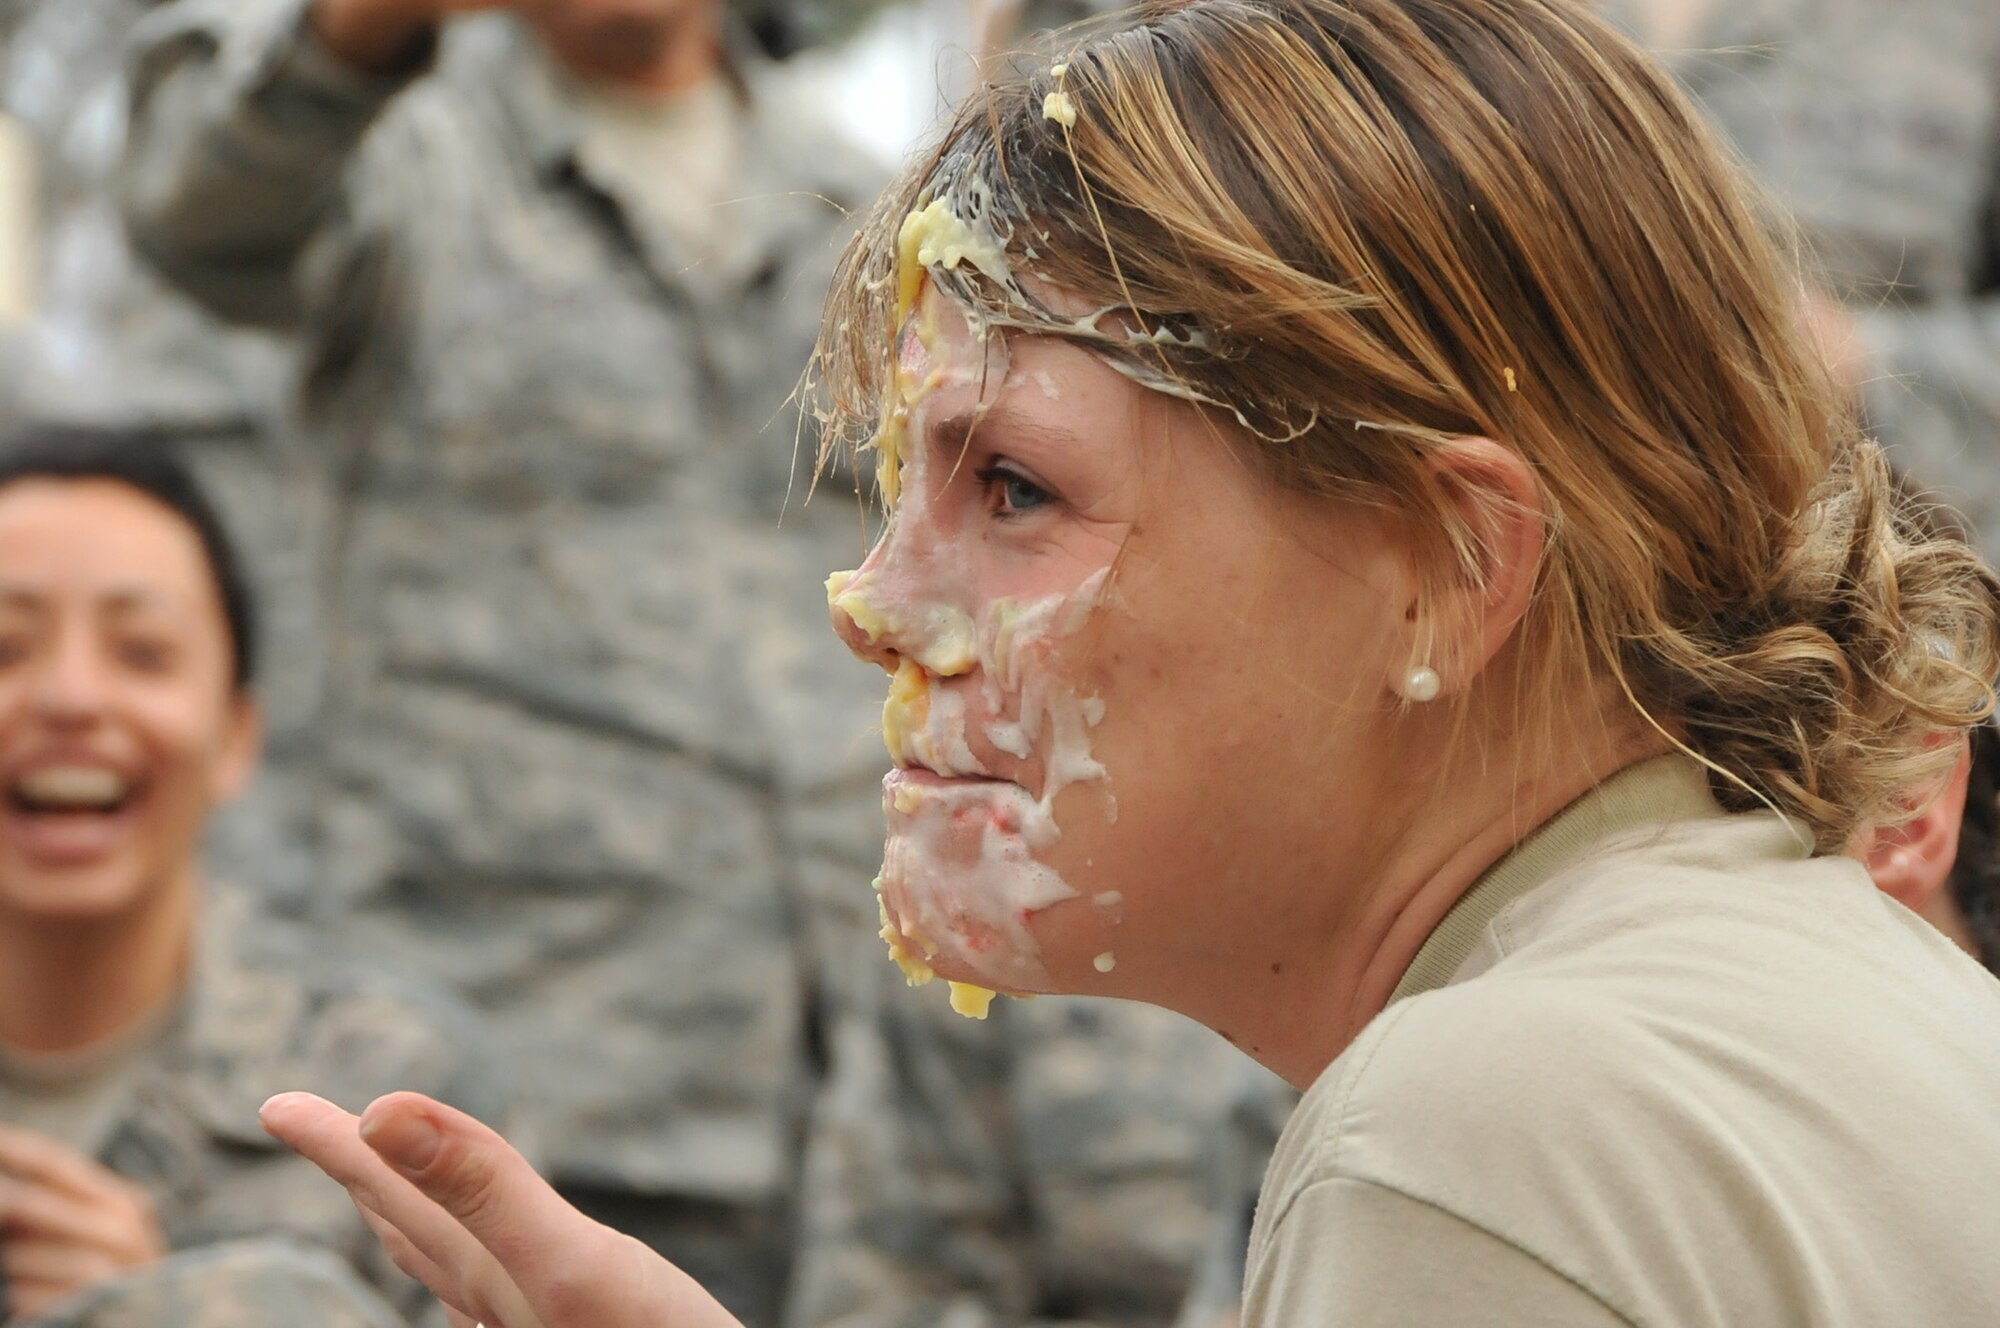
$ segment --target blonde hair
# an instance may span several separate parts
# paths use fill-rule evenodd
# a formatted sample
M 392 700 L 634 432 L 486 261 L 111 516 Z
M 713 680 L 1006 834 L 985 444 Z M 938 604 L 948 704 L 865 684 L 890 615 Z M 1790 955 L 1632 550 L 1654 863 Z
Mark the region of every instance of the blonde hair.
M 1822 850 L 1842 845 L 1855 825 L 1907 814 L 1896 792 L 1946 771 L 1954 752 L 1928 739 L 1986 715 L 2000 651 L 1993 580 L 1964 544 L 1922 534 L 1803 334 L 1795 273 L 1781 260 L 1752 193 L 1664 74 L 1584 5 L 1563 0 L 1195 0 L 1147 6 L 1118 26 L 1071 37 L 1059 65 L 1026 67 L 969 98 L 938 145 L 891 186 L 843 264 L 817 360 L 829 441 L 862 444 L 888 392 L 898 327 L 897 238 L 904 217 L 939 200 L 974 234 L 990 236 L 1007 260 L 929 269 L 946 293 L 999 323 L 1084 342 L 1138 379 L 1220 409 L 1263 472 L 1285 487 L 1390 506 L 1433 542 L 1425 561 L 1433 587 L 1480 575 L 1480 550 L 1423 458 L 1441 440 L 1475 434 L 1503 441 L 1532 466 L 1550 519 L 1547 551 L 1523 631 L 1546 664 L 1527 703 L 1552 713 L 1582 680 L 1606 680 L 1707 763 L 1726 806 L 1773 805 L 1807 825 Z M 1105 310 L 1104 318 L 1059 315 L 1035 296 L 1046 288 Z

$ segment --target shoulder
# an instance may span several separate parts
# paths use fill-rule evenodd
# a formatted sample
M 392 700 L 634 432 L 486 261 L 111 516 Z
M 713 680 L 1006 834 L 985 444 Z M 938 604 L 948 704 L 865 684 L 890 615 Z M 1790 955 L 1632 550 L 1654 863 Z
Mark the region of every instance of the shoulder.
M 1404 1000 L 1377 1018 L 1307 1092 L 1289 1128 L 1278 1160 L 1298 1188 L 1337 1177 L 1401 1183 L 1412 1166 L 1432 1163 L 1449 1174 L 1455 1150 L 1506 1147 L 1542 1152 L 1546 1136 L 1582 1092 L 1589 1093 L 1627 1074 L 1631 1036 L 1602 1008 L 1558 982 L 1491 977 Z
M 1310 1089 L 1281 1137 L 1259 1198 L 1252 1262 L 1277 1266 L 1324 1246 L 1348 1241 L 1327 1213 L 1345 1214 L 1347 1226 L 1368 1229 L 1385 1206 L 1455 1235 L 1452 1248 L 1479 1246 L 1544 1270 L 1532 1276 L 1571 1284 L 1623 1312 L 1624 1259 L 1600 1246 L 1647 1238 L 1647 1223 L 1619 1229 L 1653 1184 L 1627 1143 L 1652 1131 L 1647 1118 L 1661 1119 L 1648 1053 L 1618 1017 L 1553 981 L 1488 978 L 1404 1000 L 1379 1017 Z
M 1252 1328 L 1287 1328 L 1298 1324 L 1363 1323 L 1376 1328 L 1426 1328 L 1438 1324 L 1480 1324 L 1495 1328 L 1629 1328 L 1637 1321 L 1600 1296 L 1585 1273 L 1544 1257 L 1442 1208 L 1372 1183 L 1352 1180 L 1324 1180 L 1307 1190 L 1287 1215 L 1281 1234 L 1253 1254 L 1244 1285 L 1244 1323 Z

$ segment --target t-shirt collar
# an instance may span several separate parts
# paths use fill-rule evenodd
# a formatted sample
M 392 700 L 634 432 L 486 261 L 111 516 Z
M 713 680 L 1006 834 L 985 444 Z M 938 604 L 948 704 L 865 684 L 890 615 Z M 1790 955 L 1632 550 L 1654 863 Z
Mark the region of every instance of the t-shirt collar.
M 1708 770 L 1690 756 L 1676 753 L 1640 761 L 1622 770 L 1575 800 L 1490 867 L 1451 909 L 1427 939 L 1392 993 L 1389 1004 L 1447 985 L 1477 947 L 1486 930 L 1500 912 L 1611 837 L 1649 826 L 1724 815 L 1710 788 Z

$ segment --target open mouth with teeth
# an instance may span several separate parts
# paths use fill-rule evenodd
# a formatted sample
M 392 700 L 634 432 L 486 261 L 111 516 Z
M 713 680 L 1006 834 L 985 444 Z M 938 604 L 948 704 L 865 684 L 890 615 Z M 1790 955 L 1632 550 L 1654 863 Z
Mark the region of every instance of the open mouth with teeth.
M 39 816 L 102 816 L 118 814 L 136 799 L 137 786 L 122 774 L 100 766 L 52 765 L 30 770 L 16 777 L 7 788 L 8 803 L 14 811 Z
M 6 782 L 4 814 L 0 818 L 9 852 L 41 867 L 67 869 L 99 863 L 130 839 L 147 792 L 143 782 L 99 762 L 55 760 L 17 770 Z

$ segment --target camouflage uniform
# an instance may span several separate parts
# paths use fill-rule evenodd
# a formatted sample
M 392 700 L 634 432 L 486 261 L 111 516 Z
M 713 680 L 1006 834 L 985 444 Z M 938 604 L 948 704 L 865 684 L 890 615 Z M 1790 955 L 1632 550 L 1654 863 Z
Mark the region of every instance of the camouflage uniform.
M 20 1324 L 18 1328 L 278 1328 L 404 1328 L 405 1322 L 339 1259 L 323 1251 L 278 1239 L 228 1242 L 176 1254 L 135 1273 L 99 1285 L 66 1300 L 52 1311 Z
M 558 1182 L 588 1209 L 662 1247 L 753 1320 L 768 1320 L 782 1271 L 803 1110 L 813 1075 L 806 951 L 786 804 L 815 773 L 790 757 L 758 680 L 798 671 L 757 656 L 827 650 L 823 602 L 778 627 L 761 606 L 858 557 L 862 530 L 851 509 L 777 527 L 795 468 L 788 396 L 808 356 L 827 274 L 876 170 L 828 138 L 773 71 L 738 62 L 749 85 L 729 247 L 694 274 L 675 240 L 583 159 L 575 88 L 507 15 L 453 20 L 429 71 L 378 80 L 344 66 L 305 31 L 303 0 L 199 0 L 163 11 L 141 37 L 124 199 L 136 241 L 175 280 L 228 317 L 295 329 L 306 345 L 296 420 L 331 466 L 337 517 L 329 565 L 326 852 L 340 883 L 324 903 L 372 947 L 444 978 L 495 1015 L 533 1098 Z M 864 741 L 847 758 L 849 795 L 884 765 Z
M 151 273 L 131 255 L 107 184 L 125 141 L 125 43 L 152 0 L 0 0 L 0 112 L 22 125 L 38 150 L 38 299 L 35 320 L 0 339 L 0 405 L 9 416 L 156 430 L 182 444 L 242 548 L 262 612 L 263 682 L 259 689 L 268 727 L 264 772 L 246 798 L 214 818 L 209 858 L 219 869 L 295 901 L 312 883 L 300 774 L 310 759 L 320 650 L 314 631 L 311 538 L 322 516 L 309 502 L 316 489 L 293 475 L 306 459 L 286 444 L 276 425 L 289 373 L 284 345 L 272 336 L 225 327 Z
M 188 994 L 162 1038 L 152 1046 L 97 1156 L 104 1165 L 140 1185 L 153 1199 L 169 1248 L 184 1251 L 246 1238 L 281 1235 L 342 1257 L 410 1318 L 443 1321 L 427 1291 L 392 1267 L 343 1190 L 263 1132 L 256 1113 L 268 1096 L 304 1088 L 357 1112 L 379 1095 L 402 1088 L 424 1092 L 504 1127 L 508 1100 L 470 1012 L 439 994 L 357 966 L 329 960 L 320 939 L 262 917 L 237 894 L 219 894 L 208 909 Z M 228 1306 L 291 1285 L 263 1260 L 242 1265 L 223 1261 L 198 1278 L 171 1277 L 173 1304 L 192 1306 L 188 1316 L 148 1318 L 148 1328 L 218 1328 L 235 1316 L 208 1317 L 206 1305 Z M 281 1299 L 263 1299 L 267 1324 L 319 1324 Z M 230 1276 L 240 1265 L 254 1285 L 248 1290 Z
M 1989 554 L 2000 554 L 2000 6 L 1989 0 L 1917 0 L 1888 7 L 1871 0 L 1715 0 L 1667 62 L 1733 141 L 1765 188 L 1796 216 L 1830 287 L 1849 301 L 1877 375 L 1866 396 L 1870 421 L 1897 463 L 1966 513 Z M 1606 9 L 1642 39 L 1652 32 L 1651 0 L 1613 0 Z
M 936 992 L 909 993 L 887 969 L 874 1017 L 842 1023 L 833 1032 L 834 1082 L 823 1099 L 809 1158 L 808 1211 L 792 1320 L 800 1328 L 982 1328 L 1028 1324 L 1164 1325 L 1173 1321 L 1213 1220 L 1208 1163 L 1242 1054 L 1185 1019 L 1149 1007 L 1077 997 L 998 1003 L 984 1025 L 956 1019 Z
M 1175 1328 L 1232 1328 L 1240 1319 L 1250 1233 L 1263 1178 L 1280 1134 L 1299 1099 L 1298 1091 L 1247 1059 L 1238 1065 L 1226 1094 L 1227 1108 L 1207 1150 L 1207 1189 L 1214 1218 L 1197 1261 L 1192 1284 L 1174 1322 Z

